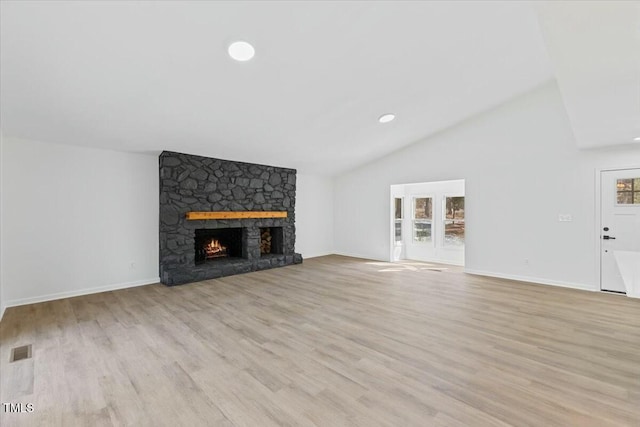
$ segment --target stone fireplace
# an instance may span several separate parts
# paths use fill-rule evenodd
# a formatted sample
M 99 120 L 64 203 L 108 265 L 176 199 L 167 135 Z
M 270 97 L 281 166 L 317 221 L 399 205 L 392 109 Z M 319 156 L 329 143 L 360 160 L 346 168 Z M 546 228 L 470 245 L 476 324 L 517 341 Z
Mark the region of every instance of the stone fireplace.
M 295 238 L 295 208 L 296 170 L 222 160 L 171 152 L 163 152 L 160 157 L 160 275 L 162 283 L 170 286 L 247 272 L 301 263 L 302 257 L 294 252 Z M 194 218 L 214 216 L 218 219 L 193 219 L 193 213 L 203 214 Z M 275 213 L 279 217 L 261 217 L 261 213 Z

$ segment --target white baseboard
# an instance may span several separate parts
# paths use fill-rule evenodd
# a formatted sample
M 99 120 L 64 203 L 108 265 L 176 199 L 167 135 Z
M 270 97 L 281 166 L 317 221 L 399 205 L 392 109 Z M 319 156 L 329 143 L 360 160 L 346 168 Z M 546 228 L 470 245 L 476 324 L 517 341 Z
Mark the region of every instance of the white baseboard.
M 337 251 L 339 252 L 333 252 L 333 255 L 338 255 L 347 257 L 358 258 L 366 260 L 371 260 L 385 262 L 386 262 L 390 261 L 386 258 L 379 258 L 374 256 L 361 254 L 342 252 Z
M 321 253 L 303 254 L 302 253 L 303 259 L 309 259 L 318 257 L 331 255 L 334 253 L 332 252 L 319 252 Z
M 469 274 L 506 279 L 536 284 L 554 286 L 590 291 L 598 291 L 598 289 L 584 284 L 543 279 L 539 278 L 506 274 L 483 271 L 465 268 L 464 272 Z
M 156 278 L 145 279 L 134 281 L 97 287 L 70 291 L 50 294 L 33 297 L 10 300 L 6 301 L 2 311 L 4 312 L 4 308 L 55 300 L 109 291 L 134 287 L 158 283 L 160 282 L 160 277 L 154 277 Z
M 413 261 L 429 263 L 441 264 L 445 265 L 456 266 L 464 266 L 464 262 L 458 262 L 449 260 L 433 259 L 403 259 L 397 262 L 408 261 Z

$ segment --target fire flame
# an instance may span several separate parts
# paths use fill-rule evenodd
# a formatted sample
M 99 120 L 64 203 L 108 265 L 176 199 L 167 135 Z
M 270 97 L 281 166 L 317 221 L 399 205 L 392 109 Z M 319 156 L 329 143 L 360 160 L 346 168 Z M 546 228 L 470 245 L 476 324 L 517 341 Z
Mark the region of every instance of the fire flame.
M 209 243 L 204 246 L 207 258 L 212 258 L 221 256 L 225 256 L 227 252 L 227 248 L 221 244 L 217 239 L 212 239 Z

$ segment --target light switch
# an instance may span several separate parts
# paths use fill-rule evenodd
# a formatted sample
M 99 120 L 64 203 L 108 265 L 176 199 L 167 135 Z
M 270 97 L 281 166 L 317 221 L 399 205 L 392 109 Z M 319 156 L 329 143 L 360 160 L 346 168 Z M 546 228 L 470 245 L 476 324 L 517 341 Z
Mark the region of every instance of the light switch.
M 572 222 L 572 215 L 570 214 L 559 214 L 558 219 L 559 222 Z

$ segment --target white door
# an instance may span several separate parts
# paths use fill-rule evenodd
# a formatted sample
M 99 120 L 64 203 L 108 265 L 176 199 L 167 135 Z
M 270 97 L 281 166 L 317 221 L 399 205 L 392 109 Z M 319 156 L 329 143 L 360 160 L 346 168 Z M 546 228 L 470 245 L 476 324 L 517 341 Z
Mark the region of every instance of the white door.
M 601 227 L 600 231 L 601 241 L 601 290 L 634 294 L 634 288 L 640 280 L 636 275 L 640 264 L 640 169 L 627 169 L 621 170 L 601 171 Z
M 464 209 L 465 180 L 451 180 L 446 181 L 390 185 L 391 200 L 390 261 L 396 261 L 404 259 L 460 265 L 464 265 L 465 214 Z
M 416 260 L 433 260 L 436 258 L 435 253 L 435 217 L 437 213 L 437 208 L 435 204 L 436 200 L 432 194 L 413 194 L 405 198 L 405 206 L 409 214 L 406 221 L 407 227 L 405 255 L 407 259 Z

